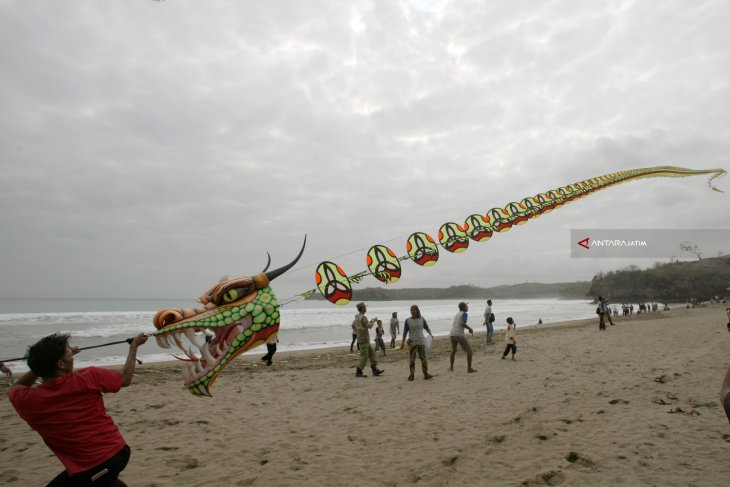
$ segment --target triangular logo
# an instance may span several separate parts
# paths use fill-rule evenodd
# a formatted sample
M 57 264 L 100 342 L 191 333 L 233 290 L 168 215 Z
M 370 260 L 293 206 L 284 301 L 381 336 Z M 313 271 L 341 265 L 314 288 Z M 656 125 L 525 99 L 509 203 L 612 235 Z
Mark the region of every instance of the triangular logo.
M 586 249 L 589 249 L 589 237 L 586 237 L 586 238 L 578 242 L 578 244 Z

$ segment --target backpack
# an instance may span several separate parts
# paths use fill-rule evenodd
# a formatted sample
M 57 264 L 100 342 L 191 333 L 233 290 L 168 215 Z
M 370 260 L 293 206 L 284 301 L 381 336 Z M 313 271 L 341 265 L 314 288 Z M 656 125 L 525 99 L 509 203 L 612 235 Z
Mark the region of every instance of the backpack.
M 495 320 L 495 315 L 492 313 L 490 313 L 489 318 L 489 323 L 493 323 Z

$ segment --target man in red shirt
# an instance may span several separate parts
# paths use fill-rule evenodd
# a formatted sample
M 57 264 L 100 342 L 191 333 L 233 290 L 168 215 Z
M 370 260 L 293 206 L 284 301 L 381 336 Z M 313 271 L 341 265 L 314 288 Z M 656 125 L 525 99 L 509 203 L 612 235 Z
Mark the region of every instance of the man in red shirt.
M 74 361 L 73 356 L 80 351 L 68 344 L 69 336 L 55 333 L 42 339 L 28 349 L 27 362 L 31 370 L 22 376 L 8 392 L 9 399 L 20 416 L 35 430 L 40 434 L 46 444 L 64 465 L 65 470 L 49 483 L 47 487 L 76 486 L 126 486 L 117 476 L 126 466 L 131 452 L 114 422 L 105 409 L 102 393 L 113 393 L 131 384 L 136 363 L 137 348 L 146 342 L 147 338 L 143 333 L 132 338 L 128 355 L 121 372 L 92 367 L 73 370 Z M 43 380 L 39 386 L 32 387 L 39 375 Z

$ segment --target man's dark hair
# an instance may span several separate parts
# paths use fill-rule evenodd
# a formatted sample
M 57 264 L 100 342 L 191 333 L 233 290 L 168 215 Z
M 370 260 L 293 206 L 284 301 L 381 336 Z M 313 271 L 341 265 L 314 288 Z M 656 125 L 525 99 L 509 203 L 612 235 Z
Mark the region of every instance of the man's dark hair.
M 27 357 L 27 363 L 32 372 L 43 378 L 50 378 L 56 376 L 56 363 L 64 357 L 68 345 L 69 335 L 63 334 L 55 333 L 43 338 L 28 348 Z

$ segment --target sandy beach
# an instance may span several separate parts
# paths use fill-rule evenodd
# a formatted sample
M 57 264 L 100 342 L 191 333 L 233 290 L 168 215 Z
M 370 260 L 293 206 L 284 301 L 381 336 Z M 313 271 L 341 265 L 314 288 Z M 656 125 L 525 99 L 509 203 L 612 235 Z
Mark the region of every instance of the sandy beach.
M 122 479 L 131 486 L 362 486 L 603 485 L 726 486 L 730 471 L 730 426 L 718 401 L 719 388 L 730 358 L 730 343 L 723 304 L 693 309 L 679 309 L 630 318 L 619 318 L 601 334 L 596 319 L 530 327 L 518 326 L 518 361 L 499 360 L 504 347 L 503 332 L 495 334 L 496 346 L 485 346 L 483 326 L 471 340 L 477 374 L 467 374 L 465 353 L 458 351 L 454 372 L 448 372 L 448 339 L 438 338 L 429 353 L 431 381 L 423 381 L 418 364 L 416 381 L 408 382 L 407 352 L 387 349 L 387 357 L 378 356 L 384 376 L 355 379 L 356 355 L 343 348 L 275 355 L 273 366 L 267 367 L 256 357 L 242 356 L 219 377 L 213 389 L 214 398 L 195 398 L 183 389 L 180 370 L 175 364 L 145 364 L 138 367 L 134 385 L 104 399 L 133 453 Z M 8 380 L 2 379 L 0 485 L 41 486 L 63 469 L 38 436 L 17 416 L 7 399 Z

